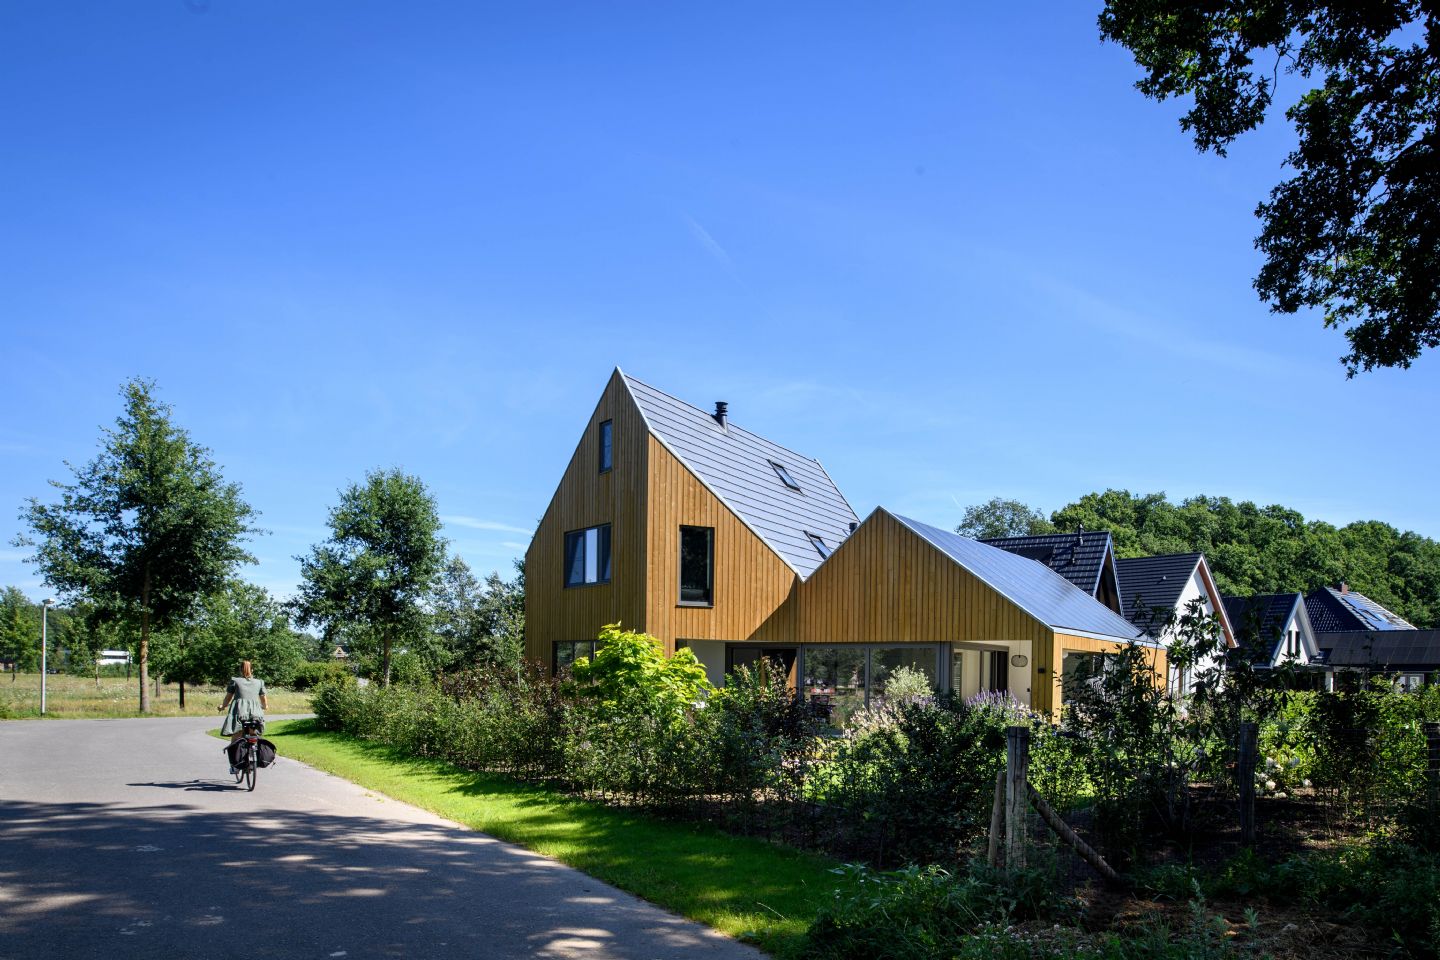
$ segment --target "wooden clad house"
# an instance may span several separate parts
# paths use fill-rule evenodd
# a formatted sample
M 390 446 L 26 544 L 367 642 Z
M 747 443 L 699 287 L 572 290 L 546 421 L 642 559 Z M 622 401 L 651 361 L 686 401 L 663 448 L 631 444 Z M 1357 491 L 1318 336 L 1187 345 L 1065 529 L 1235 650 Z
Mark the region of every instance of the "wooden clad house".
M 1139 634 L 1125 619 L 1041 563 L 878 510 L 862 523 L 819 462 L 751 433 L 730 421 L 725 403 L 705 412 L 615 370 L 596 406 L 526 554 L 526 656 L 561 671 L 578 656 L 591 655 L 600 627 L 613 622 L 657 636 L 668 654 L 688 646 L 718 686 L 732 667 L 767 657 L 781 663 L 804 694 L 844 715 L 883 691 L 886 678 L 901 665 L 923 670 L 935 684 L 962 692 L 1005 691 L 1043 711 L 1058 707 L 1057 679 L 1077 657 L 1099 655 Z

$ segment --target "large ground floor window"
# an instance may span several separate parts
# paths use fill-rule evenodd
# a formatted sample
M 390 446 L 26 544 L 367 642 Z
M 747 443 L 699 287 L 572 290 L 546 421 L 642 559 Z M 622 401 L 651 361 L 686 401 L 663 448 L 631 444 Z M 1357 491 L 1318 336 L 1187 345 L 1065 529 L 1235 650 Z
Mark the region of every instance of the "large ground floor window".
M 801 693 L 830 722 L 840 726 L 864 706 L 883 702 L 887 681 L 903 666 L 925 673 L 934 687 L 939 681 L 939 647 L 935 645 L 849 645 L 807 645 L 801 650 L 802 673 Z

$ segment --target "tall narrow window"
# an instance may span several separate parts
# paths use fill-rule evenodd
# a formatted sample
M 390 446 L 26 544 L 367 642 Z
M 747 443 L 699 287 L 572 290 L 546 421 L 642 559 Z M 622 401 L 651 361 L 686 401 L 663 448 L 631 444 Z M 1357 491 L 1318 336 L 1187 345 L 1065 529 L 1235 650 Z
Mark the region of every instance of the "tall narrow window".
M 807 531 L 806 535 L 821 557 L 824 558 L 828 557 L 832 551 L 824 539 L 818 535 Z
M 714 531 L 711 527 L 680 526 L 680 565 L 679 600 L 682 605 L 713 605 L 713 575 Z
M 611 525 L 603 525 L 567 532 L 565 536 L 565 583 L 567 587 L 609 582 L 611 578 Z
M 608 420 L 599 424 L 598 462 L 599 472 L 603 473 L 612 469 L 613 463 L 613 421 Z

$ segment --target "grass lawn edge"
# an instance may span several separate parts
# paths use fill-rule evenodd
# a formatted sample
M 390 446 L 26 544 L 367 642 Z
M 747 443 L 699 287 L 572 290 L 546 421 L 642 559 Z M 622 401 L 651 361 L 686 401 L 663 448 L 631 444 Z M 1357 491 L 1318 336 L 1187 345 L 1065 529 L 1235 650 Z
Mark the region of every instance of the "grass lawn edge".
M 798 955 L 806 928 L 818 909 L 844 881 L 833 872 L 840 863 L 815 854 L 731 834 L 704 825 L 661 819 L 619 810 L 499 776 L 477 773 L 438 761 L 402 755 L 391 748 L 320 730 L 311 719 L 274 722 L 266 730 L 282 755 L 396 800 L 411 804 L 468 827 L 547 856 L 663 908 L 750 943 L 780 958 Z

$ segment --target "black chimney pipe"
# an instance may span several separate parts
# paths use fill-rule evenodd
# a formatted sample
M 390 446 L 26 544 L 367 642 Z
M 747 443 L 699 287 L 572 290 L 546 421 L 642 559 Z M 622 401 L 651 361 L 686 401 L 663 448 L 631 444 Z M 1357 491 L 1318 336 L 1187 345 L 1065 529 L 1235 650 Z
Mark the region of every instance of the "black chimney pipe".
M 728 403 L 724 401 L 716 401 L 713 417 L 720 426 L 726 427 L 728 422 Z

